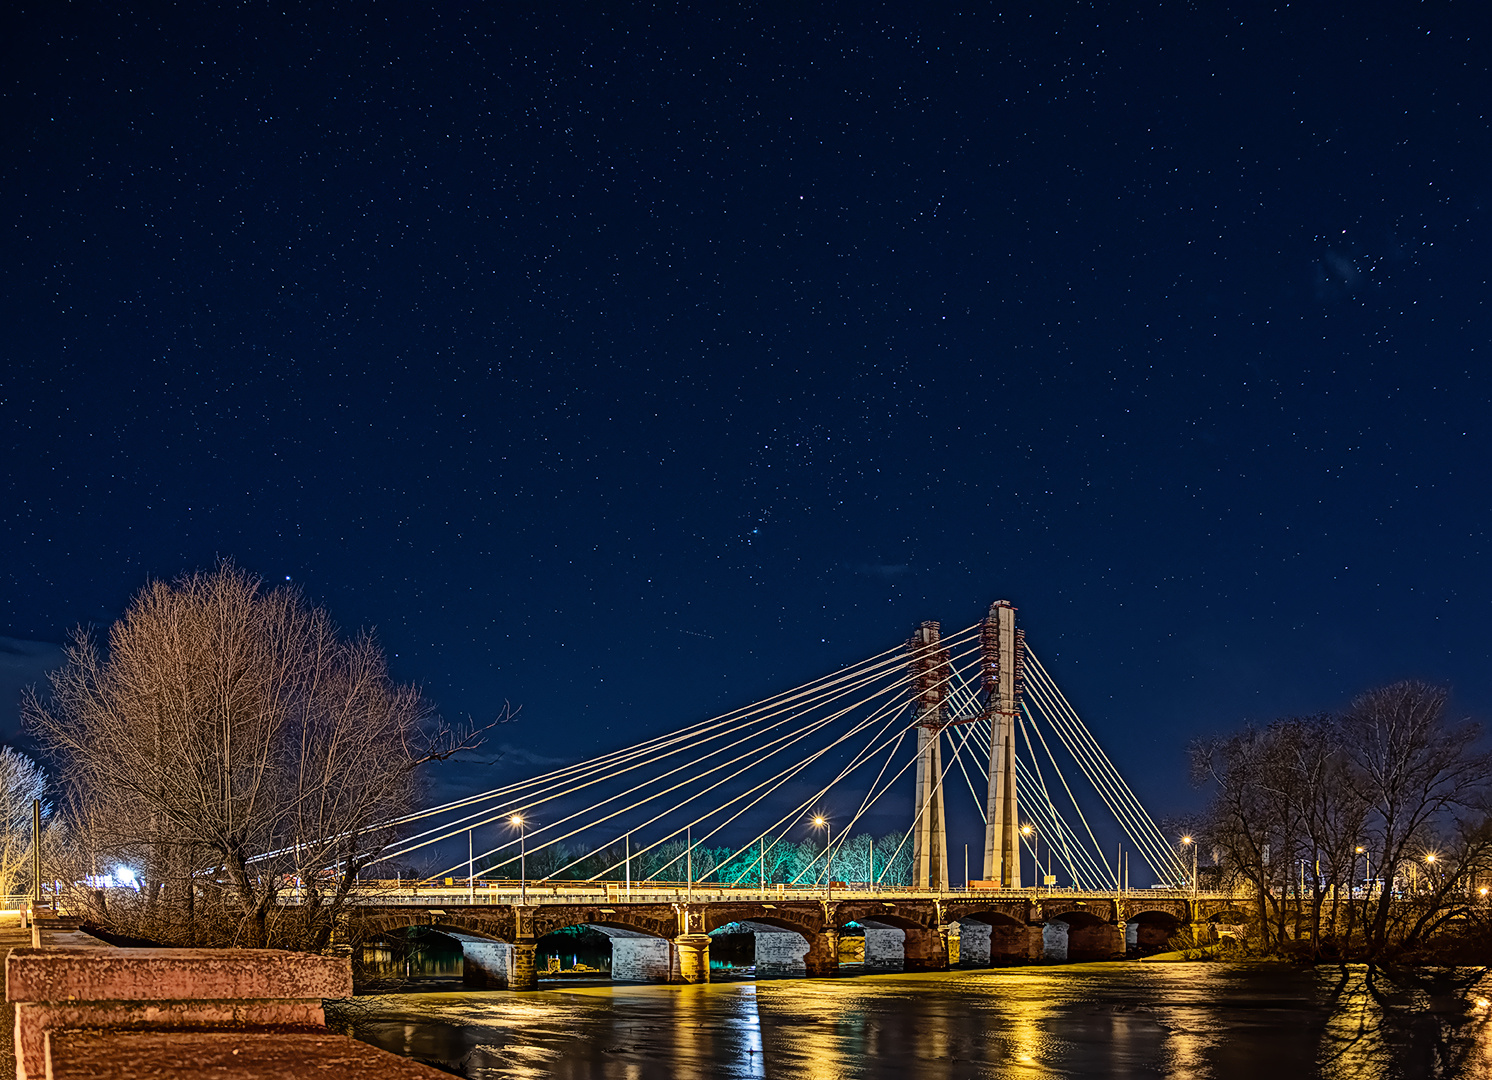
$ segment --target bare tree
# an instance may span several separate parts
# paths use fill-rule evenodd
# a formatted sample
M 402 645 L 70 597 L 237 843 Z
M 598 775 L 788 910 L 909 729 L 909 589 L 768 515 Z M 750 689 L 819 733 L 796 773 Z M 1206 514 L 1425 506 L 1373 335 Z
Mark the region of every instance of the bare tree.
M 31 693 L 24 704 L 25 720 L 57 763 L 70 830 L 74 881 L 112 862 L 139 868 L 140 892 L 135 898 L 94 894 L 96 914 L 126 932 L 168 941 L 321 948 L 328 942 L 360 870 L 387 848 L 393 833 L 383 825 L 411 807 L 418 791 L 416 768 L 481 742 L 479 730 L 456 732 L 441 724 L 415 687 L 394 684 L 372 633 L 343 638 L 326 613 L 289 588 L 266 588 L 259 579 L 227 563 L 215 570 L 145 587 L 110 631 L 106 652 L 81 630 L 67 650 L 67 663 L 50 677 L 50 700 Z M 279 902 L 293 888 L 297 904 Z
M 1468 722 L 1453 724 L 1445 717 L 1446 690 L 1418 682 L 1402 682 L 1360 695 L 1341 718 L 1342 742 L 1350 761 L 1350 779 L 1356 793 L 1368 808 L 1368 832 L 1372 839 L 1375 868 L 1388 885 L 1380 891 L 1366 930 L 1370 955 L 1381 952 L 1388 942 L 1396 879 L 1407 876 L 1411 864 L 1418 879 L 1423 858 L 1456 830 L 1472 843 L 1458 861 L 1467 866 L 1480 862 L 1483 830 L 1466 828 L 1465 815 L 1485 820 L 1492 772 L 1492 756 L 1477 749 L 1480 728 Z M 1446 868 L 1424 863 L 1424 871 L 1443 882 Z
M 1193 778 L 1213 787 L 1213 798 L 1200 831 L 1202 841 L 1223 853 L 1223 864 L 1233 880 L 1247 883 L 1255 898 L 1262 944 L 1320 958 L 1328 947 L 1342 958 L 1353 952 L 1372 960 L 1390 949 L 1416 948 L 1447 925 L 1476 916 L 1470 905 L 1474 885 L 1492 869 L 1492 831 L 1487 818 L 1492 757 L 1478 748 L 1479 731 L 1472 723 L 1451 724 L 1445 717 L 1445 690 L 1418 683 L 1400 683 L 1361 695 L 1344 714 L 1286 719 L 1193 744 Z M 1357 871 L 1370 865 L 1381 887 L 1358 888 Z
M 23 882 L 29 883 L 31 879 L 31 858 L 33 846 L 33 802 L 46 797 L 47 777 L 43 770 L 28 757 L 9 747 L 0 749 L 0 896 L 15 895 Z M 50 806 L 44 803 L 43 814 L 50 817 Z

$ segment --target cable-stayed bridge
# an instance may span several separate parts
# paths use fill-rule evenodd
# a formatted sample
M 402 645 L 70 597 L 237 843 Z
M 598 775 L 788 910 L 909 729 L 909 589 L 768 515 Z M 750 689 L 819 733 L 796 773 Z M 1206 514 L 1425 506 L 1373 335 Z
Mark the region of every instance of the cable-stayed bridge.
M 708 932 L 734 923 L 770 937 L 784 934 L 804 946 L 802 969 L 821 973 L 838 965 L 839 935 L 847 926 L 865 934 L 867 965 L 880 931 L 895 937 L 906 967 L 947 966 L 950 930 L 961 941 L 963 962 L 1041 957 L 1051 952 L 1051 925 L 1062 932 L 1064 956 L 1122 955 L 1126 938 L 1165 937 L 1228 900 L 1196 891 L 1194 849 L 1177 849 L 1162 833 L 1017 629 L 1013 605 L 999 600 L 981 621 L 945 636 L 937 622 L 923 622 L 906 643 L 754 704 L 608 753 L 410 815 L 381 861 L 393 866 L 465 840 L 465 858 L 422 882 L 384 882 L 360 893 L 353 936 L 363 939 L 423 920 L 462 941 L 470 977 L 519 988 L 533 986 L 533 941 L 564 926 L 589 925 L 611 935 L 617 970 L 694 982 L 708 976 Z M 982 842 L 957 874 L 949 859 L 948 808 L 954 799 L 982 820 Z M 906 826 L 877 838 L 867 825 L 894 807 Z M 1129 860 L 1160 887 L 1129 892 Z M 1111 852 L 1098 834 L 1121 838 Z

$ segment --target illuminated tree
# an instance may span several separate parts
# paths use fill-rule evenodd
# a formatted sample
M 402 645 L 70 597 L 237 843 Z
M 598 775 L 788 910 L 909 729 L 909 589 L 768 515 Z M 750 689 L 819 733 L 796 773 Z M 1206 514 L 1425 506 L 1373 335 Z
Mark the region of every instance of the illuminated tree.
M 30 884 L 33 841 L 33 801 L 46 798 L 47 778 L 43 770 L 29 758 L 9 747 L 0 749 L 0 897 L 20 893 L 22 883 Z M 43 803 L 43 814 L 50 816 L 50 806 Z
M 416 767 L 480 742 L 477 732 L 458 736 L 440 723 L 415 687 L 393 683 L 371 632 L 343 638 L 324 609 L 313 607 L 294 588 L 266 588 L 260 580 L 226 563 L 215 571 L 147 585 L 109 632 L 106 650 L 81 630 L 68 648 L 66 664 L 51 675 L 49 699 L 31 693 L 24 706 L 26 721 L 56 762 L 72 841 L 72 881 L 117 862 L 134 868 L 142 884 L 137 898 L 91 894 L 95 916 L 124 932 L 166 941 L 322 948 L 357 876 L 395 837 L 380 825 L 410 808 L 418 791 Z M 286 889 L 299 887 L 301 902 L 288 908 L 278 902 Z

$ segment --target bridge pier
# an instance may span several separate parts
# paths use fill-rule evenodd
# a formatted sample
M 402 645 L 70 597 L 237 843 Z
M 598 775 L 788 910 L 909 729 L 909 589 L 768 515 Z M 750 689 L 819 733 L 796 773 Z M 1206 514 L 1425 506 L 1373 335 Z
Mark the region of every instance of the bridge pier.
M 515 991 L 535 991 L 538 987 L 536 960 L 536 941 L 530 938 L 525 940 L 520 940 L 512 945 L 511 961 L 508 971 L 508 989 Z
M 684 934 L 674 939 L 675 977 L 671 980 L 683 983 L 706 983 L 710 981 L 709 954 L 710 938 L 708 934 Z
M 947 970 L 949 966 L 946 931 L 940 928 L 927 929 L 919 928 L 906 928 L 904 932 L 903 947 L 904 971 L 936 971 Z
M 809 941 L 809 948 L 803 959 L 807 974 L 812 977 L 822 977 L 836 975 L 839 969 L 840 932 L 836 929 L 827 929 L 813 936 Z

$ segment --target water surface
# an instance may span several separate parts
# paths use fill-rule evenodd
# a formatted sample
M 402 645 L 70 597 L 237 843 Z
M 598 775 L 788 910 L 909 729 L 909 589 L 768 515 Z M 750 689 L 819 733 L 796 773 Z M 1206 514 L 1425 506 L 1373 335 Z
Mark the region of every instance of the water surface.
M 471 1078 L 783 1078 L 898 1080 L 980 1077 L 1179 1077 L 1282 1080 L 1310 1076 L 1341 1080 L 1492 1076 L 1492 1029 L 1477 972 L 1417 977 L 1406 987 L 1336 968 L 1311 971 L 1260 965 L 1122 963 L 1054 966 L 683 986 L 592 986 L 517 994 L 503 991 L 394 995 L 356 999 L 336 1022 L 383 1048 L 443 1065 Z

